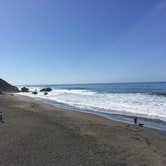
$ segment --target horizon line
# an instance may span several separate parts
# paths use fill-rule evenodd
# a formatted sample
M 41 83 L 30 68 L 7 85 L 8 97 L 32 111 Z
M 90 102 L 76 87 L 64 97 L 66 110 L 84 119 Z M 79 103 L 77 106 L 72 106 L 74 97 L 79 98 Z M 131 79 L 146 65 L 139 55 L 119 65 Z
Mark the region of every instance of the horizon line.
M 94 84 L 132 84 L 136 83 L 134 84 L 139 83 L 166 83 L 166 81 L 142 81 L 134 82 L 130 81 L 132 82 L 105 82 L 91 83 L 93 82 L 89 83 L 59 83 L 55 84 L 57 83 L 53 83 L 39 84 L 20 84 L 15 86 L 33 86 L 42 85 L 40 86 L 49 85 L 47 86 L 56 85 L 83 85 L 88 84 L 86 85 L 91 84 L 91 85 Z

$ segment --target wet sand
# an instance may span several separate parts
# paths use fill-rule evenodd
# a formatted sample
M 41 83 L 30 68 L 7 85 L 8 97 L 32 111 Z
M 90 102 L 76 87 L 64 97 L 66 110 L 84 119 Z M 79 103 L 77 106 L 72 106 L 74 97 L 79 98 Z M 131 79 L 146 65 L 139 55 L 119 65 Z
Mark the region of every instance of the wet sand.
M 54 107 L 26 97 L 5 95 L 0 95 L 0 112 L 3 112 L 3 118 L 4 122 L 0 124 L 0 165 L 5 166 L 85 166 L 161 166 L 166 166 L 166 136 L 150 129 L 138 127 L 136 126 L 118 122 L 114 122 L 104 118 L 89 114 L 73 111 L 68 111 L 60 109 Z

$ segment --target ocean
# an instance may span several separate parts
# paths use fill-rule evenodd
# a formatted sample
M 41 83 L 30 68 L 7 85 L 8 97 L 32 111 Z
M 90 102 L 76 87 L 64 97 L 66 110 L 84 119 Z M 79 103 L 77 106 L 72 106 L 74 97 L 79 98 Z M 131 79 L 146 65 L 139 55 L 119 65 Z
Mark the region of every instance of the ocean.
M 39 93 L 37 95 L 33 95 L 31 92 L 27 93 L 19 93 L 22 95 L 28 96 L 56 106 L 67 110 L 69 109 L 81 111 L 90 113 L 106 117 L 106 118 L 122 122 L 133 123 L 133 117 L 137 116 L 140 123 L 144 123 L 145 127 L 147 127 L 159 130 L 166 133 L 166 82 L 152 82 L 148 83 L 119 83 L 97 84 L 82 84 L 48 85 L 26 85 L 31 91 L 37 90 Z M 43 87 L 49 87 L 54 89 L 45 96 L 43 92 L 39 92 Z M 23 86 L 19 86 L 20 88 Z

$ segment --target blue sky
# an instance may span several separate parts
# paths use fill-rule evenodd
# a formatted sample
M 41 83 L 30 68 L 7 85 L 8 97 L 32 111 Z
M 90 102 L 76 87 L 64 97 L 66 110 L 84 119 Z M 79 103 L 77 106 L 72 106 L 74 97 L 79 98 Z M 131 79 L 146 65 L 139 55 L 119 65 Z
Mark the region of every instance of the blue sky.
M 1 0 L 0 5 L 0 76 L 12 83 L 17 84 L 60 83 L 117 82 L 160 81 L 166 81 L 166 0 L 72 0 L 30 0 L 26 1 L 20 0 Z

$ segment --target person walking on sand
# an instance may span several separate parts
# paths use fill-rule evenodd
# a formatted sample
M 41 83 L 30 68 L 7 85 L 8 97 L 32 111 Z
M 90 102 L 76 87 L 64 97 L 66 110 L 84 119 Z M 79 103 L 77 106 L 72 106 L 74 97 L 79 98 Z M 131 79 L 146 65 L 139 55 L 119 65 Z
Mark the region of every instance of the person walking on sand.
M 3 118 L 3 114 L 4 113 L 0 112 L 0 122 L 3 123 L 4 123 Z
M 134 123 L 136 126 L 138 122 L 138 118 L 136 116 L 134 119 Z

